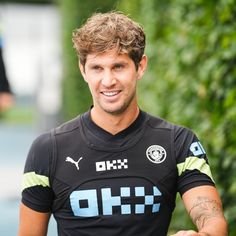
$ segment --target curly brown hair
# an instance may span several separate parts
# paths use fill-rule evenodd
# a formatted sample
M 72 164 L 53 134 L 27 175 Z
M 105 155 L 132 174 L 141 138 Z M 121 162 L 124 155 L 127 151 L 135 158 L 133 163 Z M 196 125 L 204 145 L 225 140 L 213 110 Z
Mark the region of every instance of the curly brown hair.
M 118 53 L 127 53 L 134 62 L 137 69 L 144 53 L 145 47 L 145 34 L 142 27 L 138 24 L 122 13 L 113 11 L 112 12 L 102 13 L 96 13 L 91 16 L 82 27 L 73 31 L 72 40 L 77 53 L 79 57 L 80 63 L 84 66 L 86 62 L 87 55 L 94 53 L 101 53 L 105 52 L 109 50 L 116 49 Z

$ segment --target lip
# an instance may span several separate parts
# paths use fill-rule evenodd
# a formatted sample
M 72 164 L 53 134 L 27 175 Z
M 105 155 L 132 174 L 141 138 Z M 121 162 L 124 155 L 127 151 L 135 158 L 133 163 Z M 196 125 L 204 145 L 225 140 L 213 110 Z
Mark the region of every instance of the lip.
M 108 97 L 112 97 L 118 95 L 120 91 L 116 90 L 117 91 L 105 91 L 101 92 L 102 94 Z
M 110 101 L 114 101 L 117 100 L 119 95 L 120 95 L 121 91 L 122 90 L 115 90 L 111 91 L 102 91 L 101 93 L 104 97 L 106 99 Z

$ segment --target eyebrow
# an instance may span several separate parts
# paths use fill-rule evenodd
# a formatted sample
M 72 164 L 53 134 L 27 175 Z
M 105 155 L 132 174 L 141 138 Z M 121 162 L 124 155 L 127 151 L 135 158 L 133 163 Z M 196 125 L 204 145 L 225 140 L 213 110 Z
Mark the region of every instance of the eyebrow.
M 101 64 L 98 62 L 92 62 L 88 63 L 88 67 L 90 68 L 93 68 L 98 66 L 99 67 L 103 67 L 104 65 L 105 64 Z M 123 60 L 119 60 L 121 61 L 118 61 L 111 63 L 111 67 L 115 66 L 116 65 L 126 65 L 129 63 Z
M 129 63 L 124 61 L 119 61 L 114 63 L 113 64 L 113 65 L 122 64 L 123 65 L 127 65 Z

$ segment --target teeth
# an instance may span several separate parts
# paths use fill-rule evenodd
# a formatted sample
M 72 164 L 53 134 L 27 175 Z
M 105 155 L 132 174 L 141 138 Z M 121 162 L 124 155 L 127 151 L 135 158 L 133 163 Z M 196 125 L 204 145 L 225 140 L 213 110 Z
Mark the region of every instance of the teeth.
M 103 92 L 104 95 L 109 96 L 113 96 L 118 94 L 118 91 L 110 91 L 108 92 Z

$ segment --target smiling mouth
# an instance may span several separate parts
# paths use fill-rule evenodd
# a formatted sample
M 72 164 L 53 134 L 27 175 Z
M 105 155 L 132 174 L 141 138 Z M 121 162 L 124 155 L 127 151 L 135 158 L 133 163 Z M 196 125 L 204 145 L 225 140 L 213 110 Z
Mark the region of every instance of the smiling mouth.
M 102 92 L 102 94 L 109 97 L 115 96 L 121 91 L 106 91 Z

